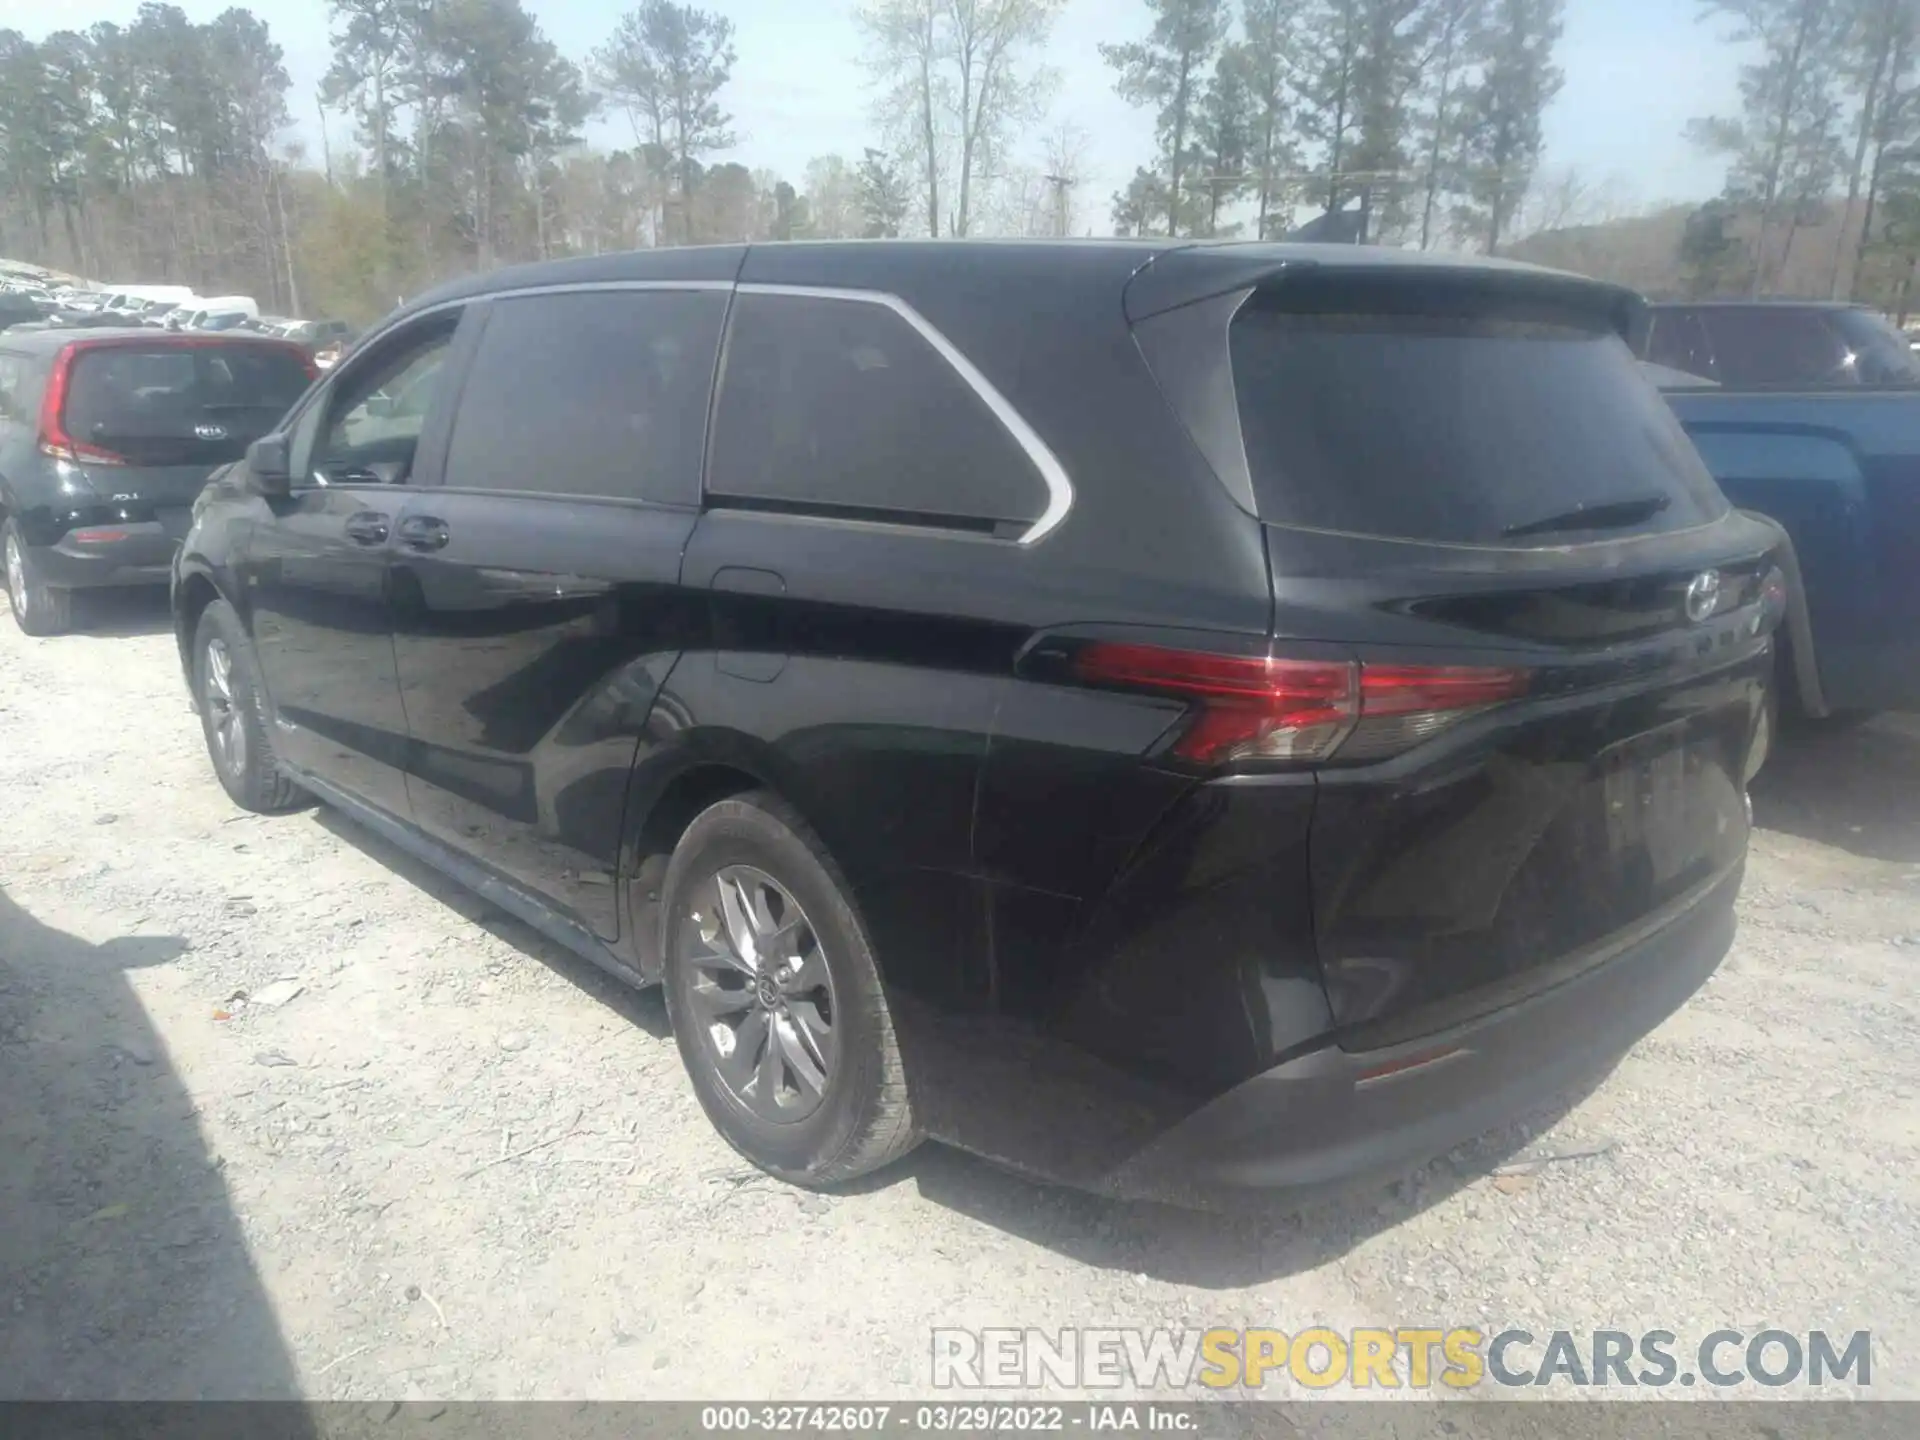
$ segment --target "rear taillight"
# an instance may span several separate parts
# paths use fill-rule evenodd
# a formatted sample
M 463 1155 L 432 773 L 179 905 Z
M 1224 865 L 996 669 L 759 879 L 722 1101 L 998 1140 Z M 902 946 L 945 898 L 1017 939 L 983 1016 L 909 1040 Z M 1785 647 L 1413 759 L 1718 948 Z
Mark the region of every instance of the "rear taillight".
M 1342 759 L 1373 759 L 1399 753 L 1430 738 L 1475 713 L 1526 693 L 1528 679 L 1526 671 L 1508 667 L 1428 666 L 1361 663 L 1361 710 L 1359 722 L 1340 750 Z
M 1193 702 L 1194 709 L 1170 750 L 1181 759 L 1214 765 L 1245 760 L 1377 759 L 1410 748 L 1475 713 L 1526 693 L 1527 672 L 1510 667 L 1428 666 L 1225 655 L 1126 643 L 1096 642 L 1079 649 L 1071 664 L 1082 682 L 1160 693 Z
M 125 466 L 128 462 L 126 457 L 100 447 L 76 440 L 65 431 L 64 412 L 72 374 L 78 352 L 86 347 L 79 343 L 64 346 L 55 358 L 42 400 L 37 447 L 40 453 L 57 460 L 108 466 Z

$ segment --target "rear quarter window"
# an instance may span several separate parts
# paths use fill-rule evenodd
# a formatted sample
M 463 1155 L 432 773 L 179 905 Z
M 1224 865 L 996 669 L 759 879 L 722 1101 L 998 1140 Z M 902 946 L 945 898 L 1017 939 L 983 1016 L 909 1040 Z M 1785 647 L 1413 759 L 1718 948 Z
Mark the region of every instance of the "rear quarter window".
M 862 300 L 772 294 L 743 294 L 737 299 L 726 354 L 708 482 L 714 496 L 816 511 L 957 525 L 989 532 L 1023 530 L 1046 511 L 1049 491 L 1033 460 L 977 391 L 908 320 L 886 304 Z
M 1258 514 L 1271 524 L 1452 544 L 1519 543 L 1509 533 L 1576 510 L 1652 498 L 1651 514 L 1631 526 L 1637 531 L 1684 529 L 1723 514 L 1726 505 L 1682 429 L 1621 338 L 1602 321 L 1576 312 L 1474 304 L 1451 310 L 1423 296 L 1418 308 L 1284 308 L 1277 297 L 1256 296 L 1234 321 L 1229 335 L 1233 377 Z M 1561 543 L 1592 536 L 1564 527 L 1523 543 Z

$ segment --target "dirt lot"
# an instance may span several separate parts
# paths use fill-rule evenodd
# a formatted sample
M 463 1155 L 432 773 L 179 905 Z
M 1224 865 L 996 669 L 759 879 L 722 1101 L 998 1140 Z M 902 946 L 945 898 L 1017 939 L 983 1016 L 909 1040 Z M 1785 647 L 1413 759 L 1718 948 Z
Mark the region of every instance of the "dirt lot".
M 37 643 L 0 628 L 0 1394 L 51 1397 L 681 1397 L 926 1395 L 930 1326 L 1514 1324 L 1537 1330 L 1874 1329 L 1874 1394 L 1920 1396 L 1920 723 L 1890 722 L 1802 741 L 1781 752 L 1755 795 L 1760 824 L 1736 951 L 1710 986 L 1575 1107 L 1441 1162 L 1404 1183 L 1304 1214 L 1205 1216 L 1119 1205 L 1036 1186 L 935 1146 L 856 1192 L 815 1197 L 758 1178 L 713 1136 L 684 1081 L 657 997 L 632 994 L 325 810 L 266 821 L 238 814 L 212 779 L 158 602 L 97 604 L 86 633 Z M 1517 1144 L 1530 1156 L 1601 1150 L 1515 1178 L 1488 1173 Z M 302 988 L 282 1005 L 262 1004 L 281 980 Z

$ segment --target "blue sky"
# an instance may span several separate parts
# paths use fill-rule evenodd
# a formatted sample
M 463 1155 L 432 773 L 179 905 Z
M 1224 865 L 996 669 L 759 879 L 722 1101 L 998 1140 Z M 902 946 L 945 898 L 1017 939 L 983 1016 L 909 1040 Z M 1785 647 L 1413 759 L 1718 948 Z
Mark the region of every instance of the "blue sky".
M 1560 52 L 1567 83 L 1548 116 L 1548 166 L 1573 166 L 1638 203 L 1705 197 L 1720 188 L 1721 166 L 1683 141 L 1682 128 L 1690 117 L 1733 111 L 1737 56 L 1684 0 L 1568 0 L 1566 34 Z M 850 0 L 702 0 L 735 21 L 739 62 L 727 98 L 742 140 L 734 158 L 798 179 L 809 157 L 836 151 L 852 158 L 875 139 Z M 1152 149 L 1151 118 L 1120 103 L 1096 48 L 1098 42 L 1134 38 L 1148 28 L 1146 9 L 1138 0 L 1068 0 L 1046 57 L 1061 77 L 1052 119 L 1073 122 L 1090 137 L 1082 199 L 1089 219 L 1105 220 L 1106 200 Z M 328 62 L 328 21 L 325 0 L 253 0 L 250 8 L 267 22 L 288 56 L 298 130 L 317 156 L 318 122 L 311 97 Z M 551 39 L 576 61 L 610 33 L 624 0 L 526 0 Z M 139 0 L 0 0 L 0 19 L 33 35 L 103 20 L 129 21 Z M 195 20 L 209 19 L 233 0 L 180 0 Z M 623 144 L 629 137 L 623 119 L 600 123 L 596 138 Z M 330 128 L 344 143 L 350 122 L 334 115 Z

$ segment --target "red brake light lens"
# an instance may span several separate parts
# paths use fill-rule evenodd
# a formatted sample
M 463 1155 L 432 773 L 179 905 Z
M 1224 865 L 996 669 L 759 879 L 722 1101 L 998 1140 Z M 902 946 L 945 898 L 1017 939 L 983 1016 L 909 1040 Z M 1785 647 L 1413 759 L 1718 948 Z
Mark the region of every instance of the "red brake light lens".
M 39 422 L 38 448 L 41 453 L 55 459 L 106 466 L 121 466 L 128 463 L 125 457 L 111 451 L 73 439 L 64 429 L 64 412 L 73 369 L 79 352 L 88 347 L 77 342 L 63 347 L 55 358 L 43 397 Z
M 1157 692 L 1197 702 L 1171 753 L 1190 761 L 1215 765 L 1250 759 L 1317 761 L 1331 758 L 1376 759 L 1411 747 L 1478 711 L 1526 693 L 1527 672 L 1512 667 L 1384 665 L 1193 652 L 1148 645 L 1098 642 L 1082 647 L 1073 660 L 1075 674 L 1085 682 Z

